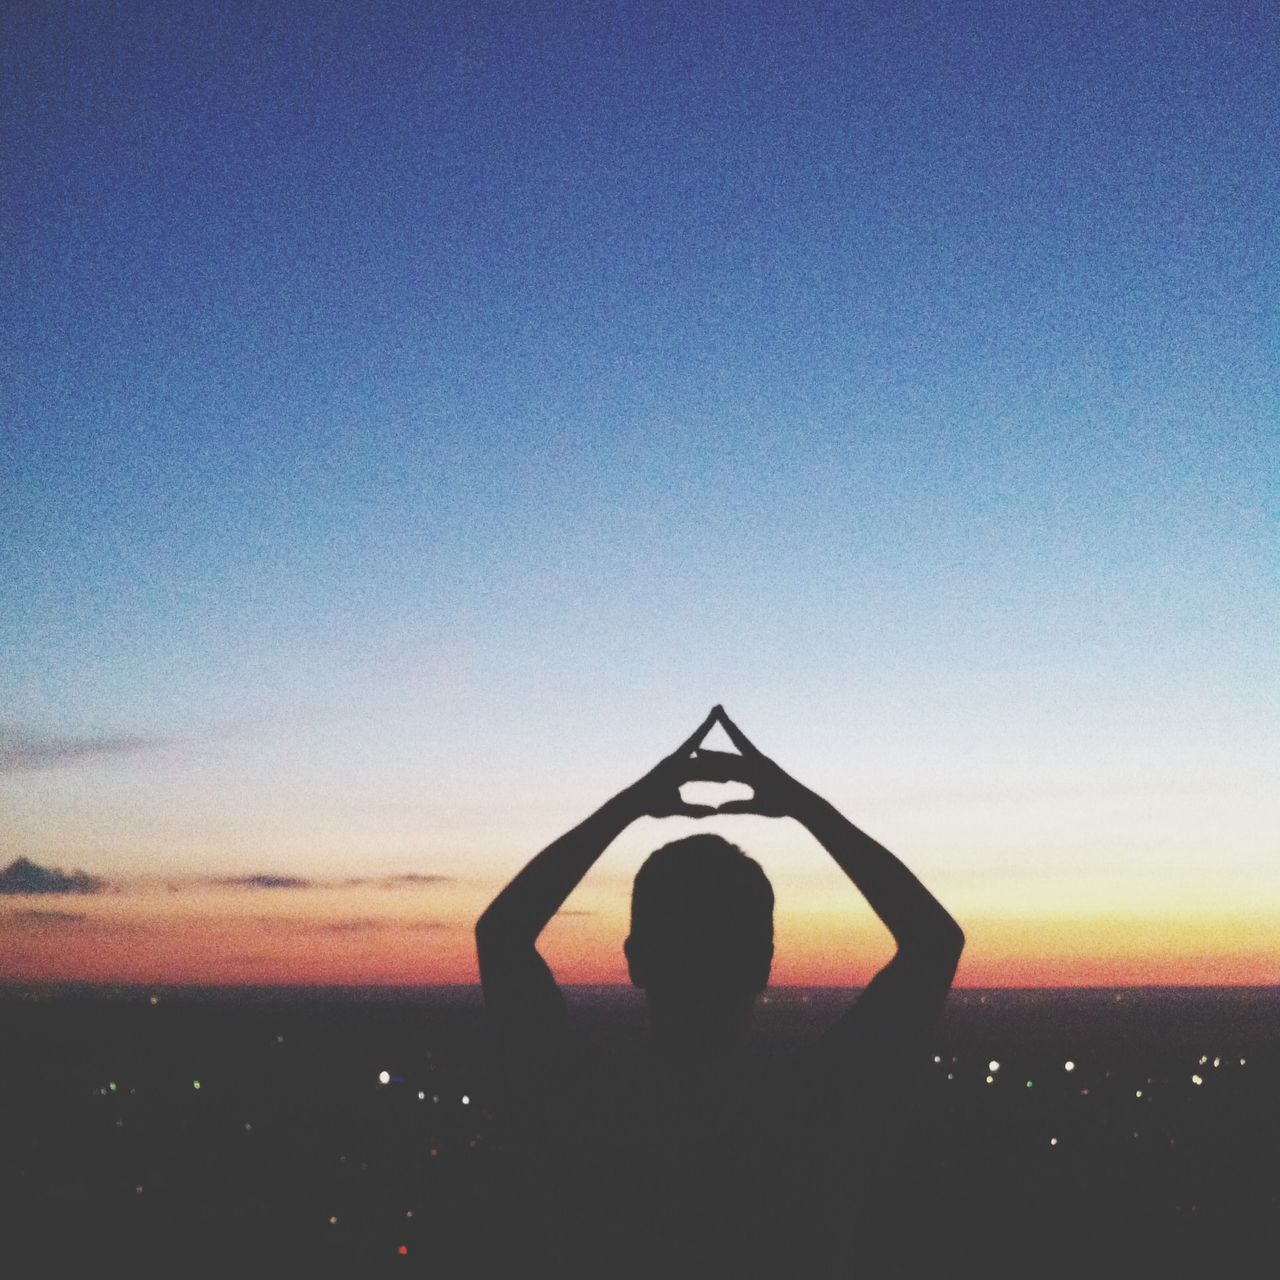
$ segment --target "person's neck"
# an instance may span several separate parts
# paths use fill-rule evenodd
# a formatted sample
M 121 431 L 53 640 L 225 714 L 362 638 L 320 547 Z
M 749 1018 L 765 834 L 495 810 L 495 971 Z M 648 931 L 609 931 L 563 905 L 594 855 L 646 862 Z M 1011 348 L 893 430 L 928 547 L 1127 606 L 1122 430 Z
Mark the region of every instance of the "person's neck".
M 754 997 L 745 997 L 730 1001 L 711 1003 L 657 997 L 649 993 L 650 1046 L 654 1053 L 669 1061 L 682 1062 L 707 1062 L 720 1061 L 740 1055 L 744 1047 L 754 1005 Z

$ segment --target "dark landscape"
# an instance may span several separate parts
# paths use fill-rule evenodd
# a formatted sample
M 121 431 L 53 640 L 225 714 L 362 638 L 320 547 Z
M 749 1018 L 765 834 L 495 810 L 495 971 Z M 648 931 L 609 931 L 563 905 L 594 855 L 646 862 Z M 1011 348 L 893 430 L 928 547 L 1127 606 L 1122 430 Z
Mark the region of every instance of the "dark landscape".
M 511 1151 L 477 990 L 11 990 L 0 1003 L 4 1050 L 0 1065 L 0 1186 L 11 1217 L 6 1252 L 22 1276 L 86 1275 L 112 1263 L 135 1275 L 204 1271 L 309 1275 L 500 1274 L 521 1261 L 520 1242 L 503 1236 L 499 1220 Z M 1245 1274 L 1264 1274 L 1277 1242 L 1279 1121 L 1280 991 L 1274 988 L 1047 991 L 966 990 L 953 993 L 922 1072 L 910 1175 L 912 1215 L 920 1218 L 913 1256 L 923 1274 L 933 1257 L 966 1260 L 992 1274 L 1186 1274 L 1238 1264 Z M 755 1051 L 773 1054 L 811 1041 L 851 997 L 845 991 L 781 989 L 769 993 L 755 1021 Z M 629 990 L 570 988 L 578 1025 L 603 1044 L 625 1051 L 644 1041 L 644 1007 Z

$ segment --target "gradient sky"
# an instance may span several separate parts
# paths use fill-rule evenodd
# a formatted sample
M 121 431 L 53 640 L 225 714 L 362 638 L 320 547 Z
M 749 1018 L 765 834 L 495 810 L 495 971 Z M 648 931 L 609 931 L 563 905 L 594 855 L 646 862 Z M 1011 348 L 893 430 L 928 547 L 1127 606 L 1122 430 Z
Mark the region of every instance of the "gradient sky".
M 102 890 L 0 896 L 0 977 L 171 981 L 474 981 L 470 922 L 528 856 L 650 767 L 720 700 L 759 746 L 903 857 L 967 928 L 966 983 L 1280 982 L 1277 211 L 1280 207 L 1280 17 L 1265 3 L 608 4 L 9 5 L 2 28 L 0 595 L 0 859 L 89 872 Z M 889 955 L 887 936 L 819 848 L 793 824 L 728 817 L 713 824 L 761 858 L 779 890 L 778 982 L 861 982 Z M 563 979 L 619 981 L 629 879 L 646 851 L 690 826 L 643 822 L 604 858 L 547 933 L 545 951 Z

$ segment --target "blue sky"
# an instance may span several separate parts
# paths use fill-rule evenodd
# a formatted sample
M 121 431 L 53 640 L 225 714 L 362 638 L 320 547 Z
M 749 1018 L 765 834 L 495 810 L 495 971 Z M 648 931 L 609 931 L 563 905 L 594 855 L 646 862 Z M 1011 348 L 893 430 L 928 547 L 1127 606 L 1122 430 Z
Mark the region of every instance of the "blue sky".
M 27 765 L 4 782 L 12 852 L 90 866 L 286 871 L 436 847 L 377 827 L 377 806 L 421 804 L 414 822 L 483 849 L 493 818 L 540 841 L 630 779 L 720 700 L 768 750 L 848 800 L 933 806 L 939 822 L 918 840 L 925 858 L 948 828 L 948 794 L 1068 788 L 1076 813 L 1110 785 L 1221 786 L 1185 831 L 1211 832 L 1264 784 L 1276 743 L 1276 157 L 1280 152 L 1280 23 L 1265 4 L 1109 4 L 493 5 L 51 6 L 4 17 L 3 414 L 3 732 Z M 1218 853 L 1252 867 L 1267 842 L 1255 805 Z M 1018 848 L 1059 859 L 1064 816 L 1048 806 Z M 334 845 L 314 853 L 319 811 Z M 1165 838 L 1158 813 L 1136 846 Z

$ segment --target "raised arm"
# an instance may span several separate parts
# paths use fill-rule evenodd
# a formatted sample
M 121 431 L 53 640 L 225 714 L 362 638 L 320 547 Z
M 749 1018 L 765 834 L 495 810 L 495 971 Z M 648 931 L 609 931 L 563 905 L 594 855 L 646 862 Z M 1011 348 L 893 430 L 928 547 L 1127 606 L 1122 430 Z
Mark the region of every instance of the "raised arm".
M 833 1046 L 851 1048 L 869 1037 L 879 1040 L 889 1036 L 910 1049 L 921 1049 L 939 1014 L 954 975 L 964 944 L 963 931 L 947 911 L 895 855 L 855 826 L 827 801 L 804 786 L 759 752 L 720 708 L 716 708 L 720 721 L 742 756 L 736 777 L 754 787 L 753 799 L 726 803 L 718 812 L 793 817 L 808 829 L 860 891 L 894 938 L 898 952 L 870 983 L 860 999 L 829 1036 Z M 725 773 L 730 767 L 723 753 L 716 753 Z
M 714 710 L 695 733 L 646 775 L 605 803 L 599 810 L 537 854 L 496 897 L 477 922 L 475 931 L 481 979 L 487 1011 L 509 1044 L 514 1040 L 532 1052 L 562 1037 L 565 1027 L 564 1001 L 547 965 L 536 949 L 536 939 L 601 854 L 625 828 L 641 816 L 707 816 L 713 809 L 684 803 L 678 789 L 686 781 L 725 776 L 715 761 L 696 761 L 691 754 L 715 720 Z

